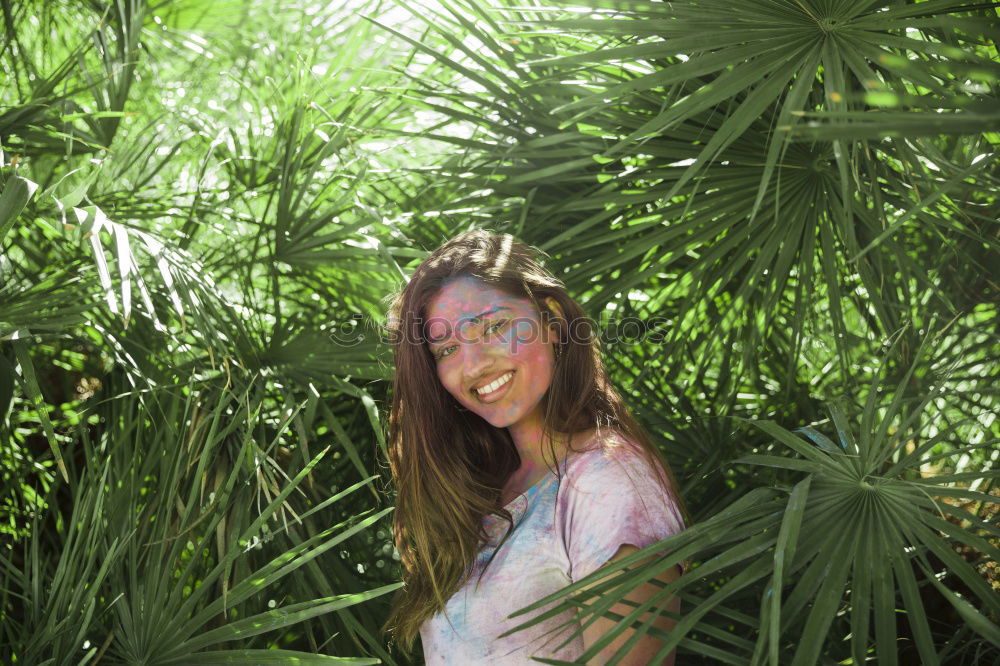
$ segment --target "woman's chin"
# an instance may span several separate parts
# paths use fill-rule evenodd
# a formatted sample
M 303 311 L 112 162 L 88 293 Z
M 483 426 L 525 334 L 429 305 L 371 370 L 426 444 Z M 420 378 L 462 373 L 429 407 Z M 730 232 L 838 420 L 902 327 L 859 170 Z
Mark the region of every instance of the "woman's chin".
M 511 415 L 500 410 L 493 410 L 481 405 L 475 411 L 481 418 L 494 427 L 499 428 L 505 428 L 517 422 L 515 415 Z

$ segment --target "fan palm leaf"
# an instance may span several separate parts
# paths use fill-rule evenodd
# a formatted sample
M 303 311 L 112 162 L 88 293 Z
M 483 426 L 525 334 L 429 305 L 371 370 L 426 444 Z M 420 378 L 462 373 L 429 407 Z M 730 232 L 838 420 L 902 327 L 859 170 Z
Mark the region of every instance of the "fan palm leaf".
M 693 635 L 721 640 L 704 626 L 706 616 L 721 604 L 738 600 L 748 587 L 763 582 L 759 624 L 744 630 L 742 650 L 732 636 L 715 646 L 730 655 L 729 663 L 815 664 L 822 656 L 863 661 L 873 652 L 879 663 L 896 664 L 899 660 L 897 609 L 906 611 L 908 632 L 923 664 L 940 663 L 941 630 L 930 625 L 919 588 L 933 586 L 983 640 L 995 644 L 1000 631 L 995 619 L 1000 613 L 1000 603 L 990 585 L 953 547 L 964 546 L 995 562 L 1000 553 L 995 544 L 1000 530 L 942 499 L 952 497 L 996 500 L 965 485 L 972 480 L 996 480 L 996 470 L 924 475 L 920 466 L 930 460 L 954 459 L 963 452 L 993 448 L 1000 440 L 986 439 L 964 446 L 956 442 L 957 426 L 924 438 L 920 422 L 931 417 L 933 390 L 914 402 L 903 398 L 917 365 L 910 368 L 886 404 L 876 382 L 871 386 L 859 426 L 852 426 L 839 406 L 830 405 L 833 440 L 811 426 L 793 433 L 770 421 L 746 421 L 775 442 L 763 450 L 732 461 L 738 465 L 763 465 L 793 472 L 801 478 L 791 488 L 758 488 L 688 530 L 642 550 L 564 589 L 568 595 L 667 548 L 671 554 L 564 599 L 558 592 L 514 614 L 526 613 L 561 599 L 543 615 L 533 615 L 517 629 L 531 626 L 542 618 L 572 609 L 582 623 L 609 610 L 631 590 L 680 562 L 693 557 L 699 564 L 663 589 L 654 599 L 622 618 L 601 644 L 591 645 L 577 663 L 583 663 L 621 632 L 634 624 L 636 633 L 656 632 L 642 616 L 668 595 L 697 595 L 665 640 L 658 659 L 674 648 L 713 658 L 712 642 L 687 640 Z M 833 622 L 849 622 L 850 644 L 846 647 L 830 642 Z M 933 341 L 929 335 L 919 353 L 928 354 Z M 967 598 L 955 594 L 956 583 L 969 592 Z M 837 619 L 846 603 L 850 619 Z M 586 604 L 595 594 L 600 601 Z

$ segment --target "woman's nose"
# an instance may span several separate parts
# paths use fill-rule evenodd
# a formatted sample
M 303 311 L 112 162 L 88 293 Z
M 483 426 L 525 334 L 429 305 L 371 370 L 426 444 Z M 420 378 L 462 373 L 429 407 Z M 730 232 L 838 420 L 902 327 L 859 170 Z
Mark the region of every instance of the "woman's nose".
M 463 350 L 463 366 L 465 374 L 467 378 L 474 378 L 480 375 L 494 363 L 491 355 L 488 350 L 488 346 L 478 339 L 465 344 Z

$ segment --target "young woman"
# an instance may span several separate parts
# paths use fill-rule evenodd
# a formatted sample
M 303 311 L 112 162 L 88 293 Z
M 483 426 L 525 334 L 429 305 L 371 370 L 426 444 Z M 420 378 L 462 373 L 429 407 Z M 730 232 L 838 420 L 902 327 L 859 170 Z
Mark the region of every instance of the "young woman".
M 564 647 L 559 648 L 579 626 L 568 612 L 506 637 L 498 636 L 533 616 L 507 616 L 618 559 L 683 530 L 682 507 L 666 464 L 606 378 L 596 338 L 581 307 L 569 297 L 563 284 L 540 265 L 533 250 L 508 236 L 475 229 L 452 238 L 424 260 L 391 305 L 389 320 L 396 366 L 389 423 L 390 464 L 398 490 L 394 530 L 405 582 L 386 625 L 404 650 L 410 651 L 419 633 L 427 664 L 531 664 L 534 656 L 572 661 L 616 623 L 605 617 L 593 623 Z M 647 633 L 620 664 L 649 664 L 662 643 Z M 603 663 L 627 640 L 630 630 L 602 651 L 595 663 Z M 648 583 L 626 598 L 640 603 L 660 589 Z M 668 630 L 673 622 L 663 613 L 653 626 Z M 611 611 L 626 615 L 634 607 L 619 603 Z M 667 583 L 681 573 L 677 567 L 660 579 Z M 676 599 L 664 608 L 678 612 Z

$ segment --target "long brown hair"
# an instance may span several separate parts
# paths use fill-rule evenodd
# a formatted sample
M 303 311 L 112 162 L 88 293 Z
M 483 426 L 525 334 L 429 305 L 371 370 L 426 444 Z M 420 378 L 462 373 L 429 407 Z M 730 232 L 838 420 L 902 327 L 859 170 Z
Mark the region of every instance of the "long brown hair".
M 496 514 L 511 523 L 511 515 L 500 504 L 501 489 L 521 462 L 508 429 L 494 427 L 479 416 L 464 409 L 440 383 L 423 331 L 429 304 L 446 282 L 459 277 L 472 277 L 512 297 L 531 299 L 545 323 L 551 321 L 556 328 L 559 348 L 549 389 L 543 398 L 543 441 L 549 441 L 550 459 L 555 460 L 552 432 L 571 434 L 609 426 L 641 446 L 669 494 L 682 507 L 667 463 L 606 378 L 598 339 L 585 312 L 568 294 L 565 286 L 539 263 L 538 251 L 510 236 L 479 229 L 460 233 L 432 252 L 417 268 L 403 289 L 393 296 L 387 323 L 395 362 L 388 440 L 389 462 L 398 492 L 394 517 L 394 541 L 401 560 L 404 585 L 397 594 L 383 630 L 392 632 L 400 648 L 410 653 L 421 625 L 439 610 L 464 583 L 483 539 L 482 524 L 485 515 Z M 562 309 L 563 317 L 552 319 L 544 299 L 553 298 Z

